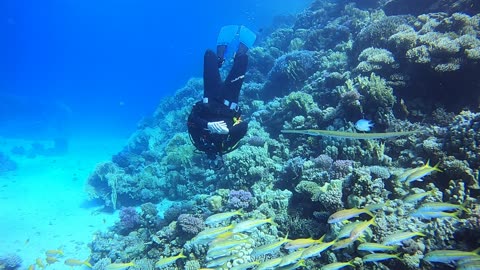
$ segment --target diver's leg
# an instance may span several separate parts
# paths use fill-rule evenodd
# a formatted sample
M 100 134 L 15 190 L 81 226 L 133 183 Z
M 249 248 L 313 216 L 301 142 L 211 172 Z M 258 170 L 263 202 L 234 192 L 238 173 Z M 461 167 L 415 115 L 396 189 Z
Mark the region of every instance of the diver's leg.
M 204 87 L 204 98 L 217 99 L 218 101 L 223 102 L 222 98 L 220 96 L 220 91 L 222 83 L 218 67 L 217 56 L 212 50 L 206 50 L 204 57 L 204 67 L 203 71 Z
M 249 49 L 246 45 L 240 42 L 238 46 L 238 48 L 236 52 L 236 55 L 239 55 L 246 54 Z
M 223 64 L 225 61 L 225 54 L 227 49 L 227 45 L 217 45 L 217 57 L 218 67 L 220 68 Z
M 248 61 L 248 56 L 244 53 L 236 53 L 234 60 L 234 64 L 225 81 L 223 91 L 223 95 L 224 99 L 229 101 L 233 103 L 238 103 L 239 95 L 244 79 L 245 74 L 247 69 Z

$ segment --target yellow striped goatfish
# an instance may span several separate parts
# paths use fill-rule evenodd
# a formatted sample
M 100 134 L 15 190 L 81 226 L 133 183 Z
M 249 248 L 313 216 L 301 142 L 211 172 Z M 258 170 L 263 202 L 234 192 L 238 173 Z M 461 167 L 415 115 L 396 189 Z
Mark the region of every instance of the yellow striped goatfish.
M 155 267 L 158 268 L 175 263 L 177 259 L 186 258 L 188 257 L 183 254 L 183 249 L 179 254 L 175 256 L 162 258 L 158 260 L 155 264 Z
M 456 264 L 457 270 L 476 270 L 480 269 L 480 256 L 476 256 L 478 257 L 470 257 L 461 259 L 457 261 L 456 260 Z
M 315 245 L 309 247 L 303 250 L 301 258 L 304 259 L 305 259 L 320 255 L 320 254 L 331 246 L 335 244 L 337 240 L 335 238 L 333 241 L 329 242 L 325 242 Z
M 383 243 L 381 244 L 386 245 L 396 245 L 401 243 L 402 241 L 410 239 L 416 236 L 418 236 L 425 237 L 426 235 L 420 232 L 410 232 L 400 231 L 402 232 L 398 232 L 385 237 Z
M 280 248 L 283 244 L 288 242 L 290 241 L 288 238 L 288 232 L 284 238 L 276 242 L 271 243 L 260 246 L 253 249 L 252 255 L 254 256 L 258 256 L 263 255 L 268 253 L 272 253 L 280 249 Z
M 439 163 L 433 166 L 433 167 L 429 165 L 429 159 L 426 164 L 420 167 L 410 169 L 404 172 L 397 177 L 397 180 L 402 182 L 406 182 L 408 184 L 414 181 L 422 181 L 422 178 L 430 174 L 435 171 L 441 172 L 443 171 L 438 168 Z
M 359 215 L 364 213 L 369 215 L 374 218 L 374 214 L 367 209 L 363 208 L 364 209 L 355 208 L 351 208 L 353 209 L 346 209 L 338 211 L 333 214 L 329 217 L 327 222 L 331 224 L 331 223 L 335 223 L 339 222 L 355 217 L 359 216 Z
M 301 259 L 303 251 L 304 250 L 297 250 L 295 251 L 290 253 L 282 257 L 282 259 L 278 265 L 279 266 L 286 266 L 294 263 Z
M 389 246 L 377 243 L 361 243 L 357 248 L 358 251 L 376 252 L 379 251 L 396 251 L 398 248 L 398 246 Z
M 451 211 L 462 210 L 467 212 L 467 210 L 463 205 L 447 203 L 443 202 L 427 202 L 429 203 L 424 203 L 416 210 L 428 212 L 441 211 Z
M 406 196 L 403 200 L 406 203 L 412 203 L 412 204 L 417 202 L 428 196 L 434 196 L 436 192 L 434 191 L 436 190 L 432 190 L 430 191 L 419 193 L 417 193 Z
M 427 211 L 422 211 L 418 210 L 411 213 L 410 216 L 420 218 L 426 219 L 439 218 L 453 218 L 458 219 L 459 212 L 451 213 L 450 212 L 434 211 L 429 212 Z
M 107 270 L 119 270 L 126 269 L 126 268 L 135 266 L 134 261 L 127 263 L 112 263 L 108 265 L 103 269 Z
M 260 261 L 255 261 L 251 262 L 248 262 L 231 267 L 230 270 L 243 270 L 252 268 L 260 264 Z
M 480 248 L 475 249 L 477 250 L 471 251 L 447 250 L 435 250 L 428 253 L 424 256 L 423 260 L 430 262 L 434 262 L 449 263 L 468 258 L 475 258 L 480 257 L 479 252 L 480 254 Z
M 288 250 L 292 250 L 309 247 L 310 246 L 318 243 L 322 243 L 325 236 L 324 234 L 322 237 L 316 240 L 312 238 L 302 238 L 290 240 L 285 246 L 284 248 Z
M 351 266 L 354 267 L 356 266 L 352 263 L 353 261 L 354 260 L 347 262 L 337 262 L 328 264 L 321 267 L 320 270 L 337 270 L 343 268 L 347 266 Z
M 362 258 L 363 262 L 376 262 L 391 259 L 396 259 L 400 260 L 402 259 L 398 256 L 401 254 L 397 254 L 379 253 L 374 253 L 366 255 Z
M 276 258 L 270 259 L 259 264 L 256 269 L 257 270 L 275 269 L 275 267 L 279 265 L 283 258 L 284 257 L 280 257 Z
M 225 233 L 232 229 L 234 227 L 232 223 L 231 225 L 223 227 L 207 228 L 202 231 L 190 241 L 194 242 L 192 243 L 202 243 L 209 242 L 216 238 L 216 237 Z
M 242 211 L 241 210 L 237 210 L 237 211 L 226 212 L 222 213 L 214 214 L 210 216 L 205 220 L 205 224 L 208 225 L 213 225 L 219 223 L 232 217 L 238 215 L 243 215 Z
M 356 226 L 354 228 L 351 232 L 350 236 L 348 237 L 353 241 L 354 241 L 360 237 L 370 225 L 378 226 L 376 222 L 375 221 L 375 217 L 372 217 L 369 221 L 365 221 L 360 223 Z
M 72 267 L 75 266 L 80 266 L 84 265 L 88 267 L 92 268 L 92 266 L 87 258 L 87 260 L 68 259 L 67 258 L 64 262 L 64 264 Z
M 252 219 L 243 221 L 236 224 L 234 226 L 232 229 L 232 232 L 235 233 L 249 231 L 264 224 L 269 223 L 273 225 L 276 225 L 272 218 L 269 218 L 265 219 Z

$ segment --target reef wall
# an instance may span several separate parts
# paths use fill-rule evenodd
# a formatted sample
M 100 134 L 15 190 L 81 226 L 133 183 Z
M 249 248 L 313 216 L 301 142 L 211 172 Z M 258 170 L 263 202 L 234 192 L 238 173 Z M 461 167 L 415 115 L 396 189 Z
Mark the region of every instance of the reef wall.
M 480 166 L 480 112 L 480 15 L 453 10 L 432 9 L 430 5 L 414 12 L 385 12 L 393 7 L 394 3 L 334 1 L 314 1 L 309 8 L 297 16 L 292 25 L 272 30 L 250 52 L 250 65 L 241 94 L 241 106 L 249 124 L 249 131 L 237 150 L 225 156 L 225 167 L 217 171 L 210 168 L 204 156 L 197 154 L 186 131 L 186 119 L 193 104 L 202 97 L 203 86 L 201 79 L 192 79 L 173 96 L 163 100 L 152 117 L 141 122 L 125 148 L 107 163 L 99 164 L 88 180 L 87 191 L 92 199 L 101 199 L 107 207 L 118 209 L 142 205 L 141 212 L 129 211 L 111 232 L 101 233 L 92 244 L 92 261 L 129 261 L 135 259 L 157 260 L 161 256 L 173 256 L 182 250 L 189 255 L 184 269 L 206 263 L 206 247 L 189 241 L 205 228 L 204 219 L 211 214 L 244 209 L 243 219 L 274 218 L 276 226 L 260 227 L 248 236 L 257 247 L 288 233 L 289 238 L 311 237 L 318 238 L 324 234 L 338 239 L 339 225 L 327 224 L 327 218 L 338 210 L 379 205 L 375 217 L 377 225 L 365 237 L 370 241 L 380 241 L 395 232 L 407 230 L 424 233 L 425 237 L 407 241 L 399 249 L 403 260 L 384 262 L 389 268 L 431 269 L 430 264 L 420 261 L 423 255 L 434 249 L 450 249 L 473 250 L 479 245 L 470 236 L 479 237 L 478 177 Z M 422 132 L 391 140 L 353 140 L 280 133 L 281 129 L 324 129 L 354 132 L 354 122 L 362 118 L 373 120 L 375 132 L 418 130 Z M 418 205 L 405 202 L 406 196 L 430 192 L 424 202 L 447 202 L 469 208 L 454 218 L 439 218 L 427 219 L 410 215 Z M 363 269 L 379 269 L 373 264 L 364 264 L 355 242 L 341 250 L 328 250 L 326 255 L 307 261 L 308 269 L 332 262 L 353 260 L 354 265 Z M 428 162 L 433 165 L 438 163 L 441 171 L 423 177 L 423 181 L 400 181 L 400 175 L 411 168 L 420 168 Z M 164 198 L 181 201 L 160 218 L 151 206 Z M 283 250 L 260 260 L 287 255 Z M 253 256 L 241 260 L 248 263 L 259 259 Z M 125 250 L 126 243 L 134 243 L 131 248 Z M 129 215 L 139 216 L 127 222 Z

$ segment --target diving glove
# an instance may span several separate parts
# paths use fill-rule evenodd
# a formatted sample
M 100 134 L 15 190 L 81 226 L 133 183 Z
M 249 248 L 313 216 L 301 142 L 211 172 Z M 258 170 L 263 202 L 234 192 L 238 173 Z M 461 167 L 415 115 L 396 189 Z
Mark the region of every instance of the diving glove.
M 222 134 L 228 134 L 229 132 L 229 130 L 226 123 L 223 121 L 218 121 L 216 122 L 208 122 L 207 127 L 207 128 L 211 133 Z

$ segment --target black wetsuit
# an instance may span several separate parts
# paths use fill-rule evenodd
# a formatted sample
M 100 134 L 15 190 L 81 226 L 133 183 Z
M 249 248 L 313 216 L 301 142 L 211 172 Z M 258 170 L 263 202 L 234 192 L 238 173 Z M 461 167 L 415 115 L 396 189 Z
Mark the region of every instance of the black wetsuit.
M 240 121 L 241 112 L 238 106 L 239 93 L 242 86 L 248 63 L 248 56 L 244 53 L 237 53 L 234 59 L 234 64 L 225 81 L 226 82 L 222 82 L 219 71 L 219 59 L 215 53 L 211 50 L 206 50 L 204 57 L 204 99 L 196 103 L 193 107 L 188 119 L 188 130 L 193 143 L 197 149 L 206 153 L 210 159 L 211 158 L 233 151 L 236 147 L 240 139 L 244 137 L 247 131 L 248 123 L 244 121 Z M 207 127 L 208 122 L 215 122 L 218 121 L 225 121 L 229 130 L 229 134 L 211 134 Z

